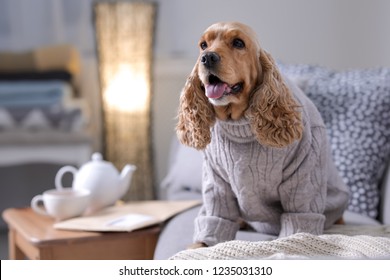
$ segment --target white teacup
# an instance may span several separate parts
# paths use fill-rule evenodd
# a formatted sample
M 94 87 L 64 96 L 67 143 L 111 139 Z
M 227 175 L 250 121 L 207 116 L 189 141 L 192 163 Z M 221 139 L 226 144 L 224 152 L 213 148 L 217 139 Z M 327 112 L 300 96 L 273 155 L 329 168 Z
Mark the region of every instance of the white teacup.
M 52 217 L 59 221 L 82 215 L 87 208 L 89 204 L 90 196 L 90 191 L 85 189 L 76 190 L 74 189 L 68 188 L 66 189 L 60 189 L 62 190 L 55 189 L 47 190 L 42 194 L 34 197 L 31 202 L 31 206 L 34 211 L 40 214 Z M 43 208 L 39 206 L 39 202 L 43 202 Z

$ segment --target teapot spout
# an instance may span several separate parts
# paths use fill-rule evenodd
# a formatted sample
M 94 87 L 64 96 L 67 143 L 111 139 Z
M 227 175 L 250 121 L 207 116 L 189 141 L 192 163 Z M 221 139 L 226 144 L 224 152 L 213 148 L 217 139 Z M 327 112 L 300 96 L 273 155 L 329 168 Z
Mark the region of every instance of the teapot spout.
M 136 166 L 128 164 L 126 165 L 125 165 L 120 174 L 119 191 L 119 199 L 127 192 L 130 186 L 131 181 L 133 173 L 136 169 Z

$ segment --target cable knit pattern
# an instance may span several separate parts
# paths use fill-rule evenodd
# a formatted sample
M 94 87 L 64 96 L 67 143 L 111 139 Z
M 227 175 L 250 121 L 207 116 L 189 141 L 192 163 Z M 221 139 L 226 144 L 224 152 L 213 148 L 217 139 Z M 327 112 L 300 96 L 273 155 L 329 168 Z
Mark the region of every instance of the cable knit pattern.
M 264 146 L 257 142 L 251 130 L 249 122 L 244 118 L 238 121 L 217 121 L 212 130 L 212 140 L 204 152 L 203 179 L 203 184 L 202 188 L 204 201 L 203 206 L 195 222 L 195 230 L 194 241 L 204 243 L 210 246 L 225 241 L 234 239 L 236 233 L 239 227 L 236 222 L 239 217 L 243 218 L 257 232 L 276 235 L 282 237 L 299 232 L 322 234 L 324 228 L 328 227 L 341 217 L 348 200 L 348 192 L 333 163 L 328 146 L 325 126 L 317 110 L 311 102 L 300 90 L 290 85 L 293 89 L 295 98 L 302 106 L 302 116 L 304 127 L 303 138 L 284 148 L 274 148 Z

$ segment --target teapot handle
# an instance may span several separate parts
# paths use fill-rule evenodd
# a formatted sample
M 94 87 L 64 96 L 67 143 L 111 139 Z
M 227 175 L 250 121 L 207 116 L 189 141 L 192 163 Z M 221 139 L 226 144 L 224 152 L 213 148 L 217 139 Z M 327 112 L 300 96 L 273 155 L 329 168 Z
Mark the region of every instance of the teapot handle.
M 64 166 L 58 171 L 55 177 L 55 185 L 56 189 L 62 189 L 64 188 L 62 184 L 62 178 L 65 173 L 69 172 L 73 174 L 73 179 L 77 172 L 77 170 L 75 167 L 71 166 Z

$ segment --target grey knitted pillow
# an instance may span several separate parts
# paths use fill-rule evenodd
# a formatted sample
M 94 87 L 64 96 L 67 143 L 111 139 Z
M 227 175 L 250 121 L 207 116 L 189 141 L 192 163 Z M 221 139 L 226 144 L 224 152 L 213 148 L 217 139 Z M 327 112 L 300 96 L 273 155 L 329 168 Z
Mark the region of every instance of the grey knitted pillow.
M 350 187 L 351 194 L 348 209 L 352 211 L 366 215 L 373 218 L 377 218 L 380 198 L 379 185 L 387 163 L 390 157 L 390 69 L 384 68 L 364 70 L 353 70 L 340 72 L 332 71 L 320 67 L 305 65 L 284 65 L 280 64 L 281 71 L 287 76 L 297 81 L 299 85 L 319 109 L 327 127 L 335 163 L 346 184 Z

